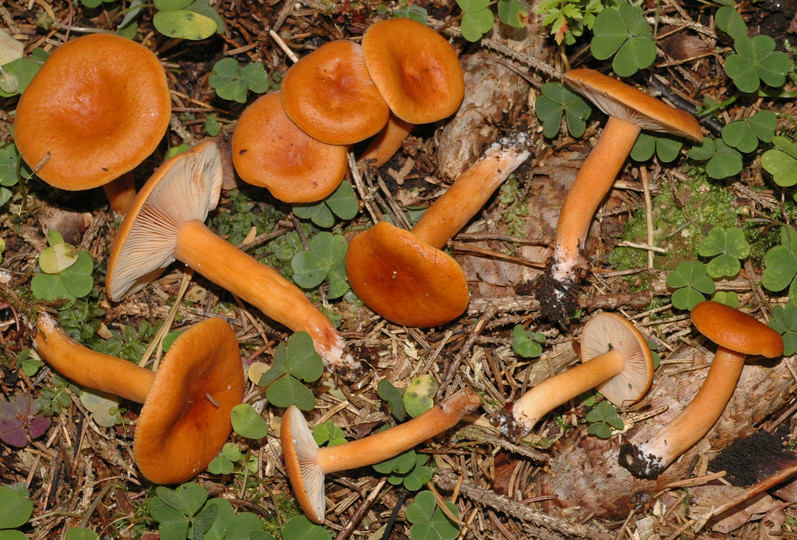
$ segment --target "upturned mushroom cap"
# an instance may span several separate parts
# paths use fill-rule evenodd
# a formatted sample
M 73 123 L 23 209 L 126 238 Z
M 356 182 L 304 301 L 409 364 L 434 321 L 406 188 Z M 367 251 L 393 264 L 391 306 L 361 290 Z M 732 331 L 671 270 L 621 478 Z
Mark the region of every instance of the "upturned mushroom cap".
M 281 86 L 282 104 L 288 116 L 303 132 L 324 143 L 335 145 L 348 145 L 356 143 L 378 133 L 387 122 L 390 110 L 368 73 L 363 56 L 362 47 L 356 43 L 344 40 L 335 40 L 325 44 L 301 59 L 286 71 Z
M 314 439 L 311 431 L 301 412 L 296 406 L 292 405 L 286 411 L 282 419 L 281 432 L 281 438 L 284 460 L 288 476 L 295 495 L 299 504 L 309 519 L 316 523 L 323 523 L 325 514 L 325 489 L 324 482 L 325 476 L 317 460 L 319 448 Z
M 142 408 L 136 428 L 134 451 L 137 464 L 143 475 L 154 483 L 165 484 L 184 482 L 204 470 L 221 449 L 232 429 L 230 415 L 232 408 L 242 401 L 244 386 L 244 375 L 236 336 L 229 323 L 216 317 L 199 322 L 178 336 L 163 359 Z
M 691 320 L 698 330 L 716 344 L 729 350 L 747 355 L 761 355 L 771 359 L 783 355 L 783 341 L 781 335 L 753 317 L 719 302 L 711 301 L 705 301 L 696 305 L 691 313 Z
M 67 190 L 83 190 L 101 186 L 132 170 L 156 149 L 168 127 L 171 108 L 169 91 L 164 70 L 153 53 L 143 45 L 117 35 L 104 33 L 83 36 L 61 45 L 50 55 L 21 96 L 16 110 L 15 125 L 15 141 L 22 157 L 31 167 L 37 166 L 49 152 L 49 159 L 36 173 L 51 186 Z
M 380 222 L 368 230 L 357 235 L 351 240 L 346 257 L 346 270 L 352 288 L 368 307 L 392 322 L 415 327 L 431 327 L 450 321 L 458 316 L 466 309 L 469 299 L 466 278 L 460 265 L 450 256 L 421 240 L 413 233 L 393 226 L 385 222 Z
M 642 129 L 669 133 L 685 137 L 697 142 L 702 141 L 703 136 L 699 124 L 694 116 L 680 109 L 674 108 L 636 88 L 594 70 L 586 68 L 579 68 L 565 72 L 563 82 L 589 99 L 608 116 L 623 119 L 638 126 Z
M 110 254 L 106 276 L 106 286 L 108 297 L 114 302 L 140 290 L 159 275 L 170 264 L 175 260 L 174 253 L 178 237 L 183 225 L 190 221 L 204 222 L 209 212 L 217 206 L 223 176 L 218 148 L 213 141 L 205 141 L 170 159 L 160 166 L 139 192 L 117 232 Z M 185 175 L 190 175 L 190 180 L 186 182 Z
M 414 124 L 420 124 L 438 121 L 456 112 L 464 96 L 464 76 L 456 53 L 447 40 L 426 26 L 407 18 L 394 18 L 372 24 L 364 34 L 362 44 L 366 64 L 369 74 L 393 113 L 401 119 Z
M 611 350 L 619 351 L 625 360 L 625 368 L 618 374 L 595 388 L 610 401 L 617 405 L 628 405 L 641 399 L 651 386 L 654 369 L 652 354 L 644 336 L 626 319 L 613 313 L 604 312 L 591 318 L 584 326 L 581 339 L 581 361 L 586 362 Z
M 267 188 L 275 198 L 288 203 L 314 202 L 323 199 L 338 187 L 347 171 L 347 146 L 325 144 L 307 134 L 296 126 L 285 113 L 280 92 L 263 95 L 245 109 L 239 120 L 232 138 L 233 163 L 239 176 L 248 183 Z

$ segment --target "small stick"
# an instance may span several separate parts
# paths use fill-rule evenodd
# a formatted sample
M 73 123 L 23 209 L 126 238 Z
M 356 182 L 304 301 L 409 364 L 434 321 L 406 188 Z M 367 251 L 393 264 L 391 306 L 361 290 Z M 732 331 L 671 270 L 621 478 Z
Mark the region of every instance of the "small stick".
M 654 240 L 653 235 L 653 226 L 652 207 L 647 170 L 643 165 L 640 169 L 640 173 L 643 189 L 644 198 L 646 209 L 647 245 L 651 247 L 648 251 L 648 268 L 652 270 L 654 266 L 653 265 L 654 254 L 653 253 L 653 244 Z

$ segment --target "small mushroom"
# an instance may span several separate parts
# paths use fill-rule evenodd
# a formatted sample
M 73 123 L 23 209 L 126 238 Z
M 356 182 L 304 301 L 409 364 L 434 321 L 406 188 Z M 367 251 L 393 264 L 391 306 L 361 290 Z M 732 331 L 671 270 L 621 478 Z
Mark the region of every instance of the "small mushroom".
M 377 134 L 387 122 L 390 110 L 369 75 L 365 64 L 361 45 L 347 40 L 335 40 L 326 43 L 297 62 L 287 70 L 282 80 L 281 93 L 283 106 L 290 119 L 304 132 L 323 143 L 335 145 L 351 145 Z
M 505 146 L 495 144 L 453 183 L 450 188 L 427 210 L 410 232 L 382 222 L 351 239 L 346 258 L 346 268 L 351 287 L 369 308 L 394 323 L 417 327 L 430 327 L 448 322 L 460 315 L 468 305 L 469 297 L 465 275 L 458 263 L 441 249 L 482 207 L 501 183 L 527 159 L 529 152 L 525 148 L 525 138 L 521 137 Z
M 275 198 L 287 203 L 302 203 L 319 201 L 335 191 L 345 176 L 348 167 L 346 146 L 326 144 L 310 136 L 294 124 L 285 112 L 280 92 L 272 92 L 259 98 L 246 108 L 240 117 L 232 137 L 232 157 L 235 170 L 245 182 L 268 189 Z
M 734 392 L 747 355 L 759 355 L 769 358 L 781 356 L 783 352 L 783 340 L 779 334 L 753 317 L 723 304 L 712 301 L 703 301 L 691 311 L 691 320 L 699 332 L 719 345 L 702 387 L 691 401 L 674 420 L 650 439 L 638 446 L 628 443 L 622 445 L 619 458 L 620 464 L 636 476 L 642 478 L 654 478 L 661 474 L 668 466 L 706 435 L 719 418 Z
M 157 58 L 146 46 L 114 34 L 102 33 L 79 37 L 60 46 L 49 56 L 20 97 L 15 116 L 15 141 L 22 157 L 32 168 L 42 164 L 36 172 L 41 179 L 55 187 L 67 190 L 84 190 L 103 186 L 113 211 L 123 215 L 136 195 L 131 171 L 154 151 L 163 137 L 169 124 L 171 105 L 166 75 Z
M 581 338 L 581 364 L 548 379 L 537 385 L 493 418 L 492 422 L 498 425 L 504 435 L 511 438 L 522 437 L 528 434 L 539 420 L 550 411 L 594 387 L 614 405 L 630 405 L 642 398 L 651 386 L 654 367 L 650 349 L 643 335 L 626 319 L 616 314 L 604 312 L 594 316 L 584 326 Z
M 233 330 L 227 322 L 217 318 L 203 320 L 180 334 L 162 360 L 159 370 L 155 372 L 125 360 L 93 351 L 77 343 L 67 336 L 50 315 L 43 313 L 38 316 L 38 329 L 35 339 L 35 347 L 42 359 L 60 374 L 85 387 L 116 395 L 143 405 L 136 426 L 134 441 L 135 461 L 142 474 L 153 483 L 166 484 L 185 482 L 203 470 L 219 452 L 232 430 L 230 415 L 232 408 L 243 400 L 244 376 L 237 340 Z
M 319 448 L 300 410 L 294 406 L 288 407 L 282 421 L 281 440 L 287 473 L 300 506 L 309 519 L 317 523 L 323 523 L 325 514 L 325 490 L 324 481 L 327 474 L 375 464 L 392 458 L 431 438 L 443 433 L 457 424 L 463 417 L 476 409 L 481 403 L 479 396 L 469 389 L 463 389 L 412 420 L 361 439 L 334 446 Z
M 703 136 L 698 121 L 687 112 L 670 106 L 629 85 L 590 69 L 573 69 L 564 74 L 564 83 L 588 98 L 609 117 L 605 127 L 597 143 L 583 163 L 562 207 L 557 226 L 551 273 L 553 280 L 568 289 L 572 288 L 576 281 L 577 267 L 592 218 L 600 203 L 609 191 L 642 129 L 669 133 L 700 142 Z
M 264 265 L 212 232 L 204 224 L 207 214 L 217 205 L 223 174 L 218 147 L 213 141 L 205 141 L 165 162 L 142 188 L 118 230 L 111 249 L 106 276 L 107 296 L 115 302 L 143 288 L 176 259 L 186 264 L 213 282 L 260 309 L 265 315 L 295 331 L 307 331 L 312 338 L 316 349 L 329 367 L 350 367 L 353 361 L 350 355 L 343 356 L 344 342 L 328 318 L 311 303 L 303 291 L 276 271 Z

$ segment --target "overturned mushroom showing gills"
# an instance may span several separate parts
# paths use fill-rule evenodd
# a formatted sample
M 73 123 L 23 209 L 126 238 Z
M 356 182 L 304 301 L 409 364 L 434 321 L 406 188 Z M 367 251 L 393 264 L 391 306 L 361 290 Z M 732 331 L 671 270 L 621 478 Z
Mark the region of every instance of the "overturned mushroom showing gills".
M 295 331 L 307 331 L 312 338 L 315 348 L 329 367 L 349 367 L 353 362 L 350 355 L 343 356 L 344 342 L 328 318 L 321 313 L 298 287 L 274 270 L 264 265 L 215 234 L 204 225 L 207 214 L 217 205 L 223 174 L 218 148 L 212 141 L 205 141 L 165 162 L 142 188 L 116 234 L 109 259 L 106 281 L 107 294 L 111 300 L 117 301 L 143 288 L 176 259 L 186 264 L 213 282 L 261 310 L 265 315 Z
M 157 373 L 125 360 L 93 351 L 75 342 L 64 333 L 51 316 L 40 313 L 35 345 L 42 359 L 62 375 L 83 386 L 116 395 L 143 405 L 136 426 L 134 442 L 135 461 L 142 474 L 153 483 L 166 484 L 185 482 L 201 472 L 219 452 L 232 430 L 230 415 L 232 408 L 243 400 L 244 376 L 236 335 L 227 322 L 216 318 L 203 320 L 180 334 L 164 357 Z
M 375 135 L 388 122 L 389 108 L 368 74 L 361 45 L 347 40 L 335 40 L 326 43 L 291 66 L 284 75 L 281 87 L 282 102 L 286 113 L 301 130 L 323 143 L 335 145 L 350 145 Z
M 156 56 L 145 46 L 114 34 L 103 33 L 83 36 L 61 45 L 50 55 L 21 96 L 16 111 L 15 124 L 15 141 L 21 155 L 29 166 L 34 167 L 43 162 L 37 173 L 42 180 L 55 187 L 67 190 L 84 190 L 102 186 L 114 212 L 124 214 L 135 196 L 132 174 L 128 174 L 156 149 L 168 127 L 171 109 L 170 96 L 165 73 Z
M 516 401 L 510 404 L 492 420 L 506 437 L 514 438 L 526 436 L 545 414 L 588 390 L 594 388 L 615 405 L 630 405 L 642 398 L 650 387 L 653 375 L 653 361 L 650 349 L 644 337 L 629 321 L 614 313 L 600 313 L 589 320 L 584 326 L 581 338 L 581 364 L 544 381 L 528 391 Z
M 417 417 L 404 423 L 358 440 L 335 446 L 319 448 L 300 410 L 295 405 L 288 408 L 283 418 L 281 429 L 281 439 L 286 469 L 295 494 L 302 509 L 309 519 L 317 523 L 323 523 L 325 514 L 325 475 L 332 473 L 375 464 L 396 456 L 427 440 L 443 433 L 457 424 L 463 417 L 476 409 L 481 403 L 479 396 L 469 389 L 462 389 Z
M 700 126 L 696 119 L 687 112 L 670 106 L 629 85 L 590 69 L 573 69 L 564 74 L 564 83 L 589 99 L 609 117 L 602 134 L 580 169 L 574 183 L 565 200 L 558 220 L 551 273 L 553 280 L 568 289 L 575 285 L 579 260 L 592 218 L 599 205 L 610 189 L 628 156 L 641 130 L 649 130 L 668 133 L 699 142 L 703 139 Z
M 718 302 L 705 301 L 698 304 L 691 312 L 691 320 L 699 332 L 719 345 L 703 385 L 693 399 L 674 420 L 649 440 L 638 446 L 628 443 L 622 445 L 619 456 L 620 464 L 636 476 L 643 478 L 655 478 L 680 456 L 706 435 L 716 422 L 729 402 L 738 382 L 747 355 L 759 355 L 769 358 L 780 357 L 783 352 L 783 343 L 781 335 L 751 316 Z
M 319 201 L 335 191 L 347 173 L 347 146 L 327 144 L 315 139 L 297 127 L 285 113 L 280 92 L 273 92 L 260 97 L 245 109 L 236 126 L 232 139 L 232 158 L 236 172 L 247 183 L 266 188 L 276 198 L 287 203 L 303 203 Z
M 441 249 L 482 207 L 501 183 L 527 159 L 529 152 L 525 148 L 525 137 L 521 136 L 505 145 L 495 144 L 467 170 L 452 185 L 424 214 L 410 232 L 382 222 L 352 238 L 346 257 L 346 268 L 351 287 L 369 308 L 394 323 L 417 327 L 431 327 L 451 321 L 464 311 L 469 301 L 466 278 L 459 264 Z

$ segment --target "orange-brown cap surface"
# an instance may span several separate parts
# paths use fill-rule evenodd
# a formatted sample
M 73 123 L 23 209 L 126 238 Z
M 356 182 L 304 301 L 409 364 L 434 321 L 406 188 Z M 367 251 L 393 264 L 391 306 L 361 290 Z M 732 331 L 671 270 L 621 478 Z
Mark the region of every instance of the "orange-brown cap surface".
M 102 186 L 134 168 L 155 150 L 167 129 L 171 110 L 169 90 L 164 70 L 153 53 L 141 44 L 114 34 L 93 34 L 74 39 L 58 47 L 49 57 L 20 97 L 15 116 L 15 141 L 24 160 L 33 168 L 49 153 L 49 159 L 37 173 L 47 183 L 65 190 L 82 190 Z
M 651 386 L 654 369 L 652 354 L 644 336 L 626 319 L 613 313 L 600 313 L 589 320 L 584 327 L 581 340 L 581 361 L 586 362 L 611 350 L 617 350 L 623 355 L 625 367 L 619 374 L 597 386 L 597 390 L 613 403 L 619 405 L 632 403 L 641 399 Z
M 637 125 L 642 129 L 669 133 L 685 137 L 698 142 L 704 138 L 699 124 L 693 115 L 685 111 L 673 107 L 651 96 L 640 90 L 599 72 L 588 68 L 580 68 L 565 72 L 563 82 L 589 99 L 607 115 L 625 120 Z
M 410 232 L 381 221 L 370 229 L 355 236 L 350 243 L 346 258 L 347 275 L 353 290 L 369 308 L 394 323 L 417 327 L 431 327 L 451 321 L 462 313 L 467 306 L 469 299 L 466 279 L 460 266 L 452 257 L 420 240 Z
M 306 134 L 293 123 L 283 109 L 280 92 L 263 95 L 245 109 L 239 120 L 232 138 L 233 163 L 239 176 L 248 183 L 267 188 L 275 198 L 288 203 L 314 202 L 323 199 L 337 188 L 345 175 L 347 168 L 347 147 L 322 143 Z
M 393 113 L 401 119 L 414 124 L 421 124 L 441 120 L 456 112 L 464 96 L 464 78 L 457 54 L 445 38 L 426 26 L 407 18 L 395 18 L 378 22 L 370 26 L 364 35 L 362 45 L 369 74 Z
M 783 355 L 783 341 L 781 335 L 753 317 L 719 302 L 711 301 L 705 301 L 696 305 L 691 314 L 691 319 L 696 328 L 704 335 L 721 347 L 747 355 L 760 355 L 770 358 L 774 358 Z
M 361 141 L 379 132 L 387 122 L 390 110 L 370 77 L 364 61 L 362 47 L 354 42 L 343 40 L 335 40 L 325 44 L 301 59 L 286 71 L 281 88 L 282 102 L 286 113 L 299 128 L 312 137 L 327 144 L 348 145 Z
M 141 411 L 135 433 L 134 450 L 137 464 L 143 475 L 152 482 L 162 484 L 184 482 L 202 471 L 219 452 L 232 430 L 230 415 L 232 408 L 243 400 L 244 376 L 236 335 L 227 321 L 209 317 L 182 333 L 172 345 L 163 360 L 153 382 Z

